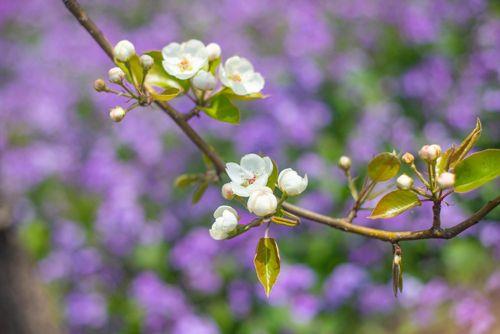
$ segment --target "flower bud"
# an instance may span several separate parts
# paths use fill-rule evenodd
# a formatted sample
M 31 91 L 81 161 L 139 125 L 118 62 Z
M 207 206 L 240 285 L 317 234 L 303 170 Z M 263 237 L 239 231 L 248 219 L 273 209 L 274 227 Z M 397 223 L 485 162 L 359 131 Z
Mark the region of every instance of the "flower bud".
M 233 188 L 231 183 L 227 183 L 223 185 L 221 191 L 223 198 L 229 200 L 233 199 L 234 195 L 234 193 Z
M 115 122 L 119 122 L 124 118 L 126 114 L 126 110 L 120 106 L 115 106 L 117 107 L 112 108 L 109 113 L 109 117 Z
M 122 40 L 116 44 L 113 51 L 114 57 L 118 60 L 122 62 L 127 62 L 134 54 L 135 56 L 135 48 L 133 44 L 129 41 L 127 40 Z
M 349 157 L 345 156 L 341 156 L 338 162 L 338 165 L 342 170 L 346 171 L 350 169 L 351 165 L 351 160 Z
M 397 187 L 402 190 L 410 190 L 413 185 L 414 181 L 412 178 L 405 174 L 403 174 L 397 178 Z
M 221 49 L 219 45 L 216 43 L 211 43 L 206 46 L 206 50 L 208 54 L 208 57 L 209 61 L 212 61 L 220 57 L 221 53 Z
M 298 195 L 304 191 L 308 184 L 308 179 L 306 175 L 302 178 L 294 169 L 288 168 L 280 172 L 277 182 L 278 182 L 278 186 L 282 191 L 288 195 L 293 196 Z
M 232 231 L 233 232 L 237 227 L 238 223 L 238 215 L 235 209 L 229 206 L 220 206 L 215 210 L 214 215 L 215 220 L 209 232 L 211 237 L 216 240 L 226 239 Z
M 248 200 L 247 205 L 248 210 L 258 216 L 263 217 L 271 214 L 276 211 L 278 201 L 272 190 L 268 187 L 262 187 L 253 191 L 250 195 Z
M 455 183 L 455 174 L 448 172 L 444 172 L 438 176 L 437 181 L 439 188 L 444 189 L 453 187 Z
M 441 148 L 439 145 L 433 144 L 431 145 L 425 145 L 421 148 L 419 152 L 419 156 L 424 160 L 429 162 L 434 161 L 441 155 Z
M 148 71 L 152 67 L 154 63 L 154 59 L 150 56 L 145 54 L 140 56 L 140 63 L 142 67 L 145 71 Z
M 121 83 L 124 78 L 125 78 L 125 74 L 123 70 L 121 68 L 117 67 L 112 67 L 108 72 L 108 77 L 110 82 L 115 83 Z
M 98 92 L 108 91 L 107 90 L 108 88 L 104 80 L 99 78 L 100 79 L 95 80 L 94 85 L 94 89 Z
M 192 83 L 195 88 L 205 91 L 208 90 L 212 90 L 215 88 L 216 84 L 216 79 L 211 73 L 204 70 L 200 70 L 195 76 L 192 80 Z
M 401 158 L 404 163 L 411 165 L 414 161 L 414 157 L 411 153 L 407 152 L 404 154 L 403 154 L 402 158 Z

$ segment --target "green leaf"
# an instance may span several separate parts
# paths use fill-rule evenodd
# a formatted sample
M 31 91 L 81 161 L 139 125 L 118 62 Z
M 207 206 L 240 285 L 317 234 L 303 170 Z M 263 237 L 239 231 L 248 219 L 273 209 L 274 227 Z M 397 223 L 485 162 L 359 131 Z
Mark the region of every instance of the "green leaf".
M 464 159 L 465 156 L 470 150 L 479 138 L 481 134 L 482 130 L 482 126 L 479 117 L 476 122 L 476 126 L 472 131 L 463 141 L 458 147 L 454 149 L 449 158 L 449 164 L 450 169 L 454 169 L 459 162 Z
M 158 101 L 162 101 L 165 102 L 170 100 L 178 96 L 181 92 L 181 90 L 177 88 L 171 87 L 164 89 L 161 93 L 159 93 L 154 89 L 150 89 L 150 92 L 153 98 Z
M 500 175 L 500 149 L 488 149 L 472 154 L 457 164 L 454 171 L 456 175 L 455 191 L 461 193 L 471 191 L 496 178 Z
M 265 95 L 260 92 L 246 95 L 239 95 L 235 94 L 233 90 L 227 87 L 214 96 L 217 96 L 224 95 L 232 99 L 246 101 L 248 101 L 262 99 L 269 97 L 269 95 Z
M 379 201 L 369 217 L 367 218 L 374 219 L 385 219 L 394 217 L 416 206 L 420 206 L 421 203 L 416 194 L 408 190 L 396 190 L 387 194 Z
M 261 238 L 258 243 L 254 259 L 254 264 L 257 276 L 265 291 L 266 296 L 269 297 L 272 288 L 276 281 L 280 271 L 280 259 L 278 247 L 274 238 Z
M 436 164 L 436 174 L 439 175 L 445 172 L 449 169 L 449 161 L 451 156 L 455 150 L 456 149 L 455 147 L 451 147 L 448 149 L 437 159 Z
M 221 63 L 221 59 L 220 57 L 210 62 L 209 68 L 209 72 L 213 74 L 214 75 L 216 75 L 216 70 L 220 63 Z
M 123 62 L 119 61 L 115 58 L 114 60 L 115 64 L 119 67 L 125 72 L 127 81 L 131 83 L 136 87 L 140 86 L 143 79 L 144 71 L 140 63 L 138 55 L 133 55 L 128 62 Z
M 192 204 L 195 204 L 199 202 L 207 189 L 209 184 L 207 181 L 204 181 L 200 183 L 193 194 L 192 199 Z
M 372 159 L 368 165 L 368 175 L 373 181 L 380 182 L 386 181 L 396 176 L 400 168 L 401 163 L 397 156 L 392 153 L 385 152 L 379 154 Z
M 189 186 L 200 180 L 200 176 L 197 174 L 183 174 L 179 176 L 178 176 L 174 182 L 175 187 L 177 187 L 181 188 Z
M 233 124 L 238 124 L 240 120 L 240 113 L 238 108 L 224 95 L 219 95 L 212 99 L 211 107 L 199 108 L 202 110 L 209 116 L 217 120 Z
M 148 72 L 146 77 L 145 84 L 151 87 L 158 87 L 164 90 L 171 88 L 176 88 L 180 93 L 187 92 L 189 89 L 190 85 L 188 80 L 182 80 L 178 79 L 173 76 L 169 75 L 164 69 L 162 64 L 163 58 L 161 51 L 156 50 L 147 52 L 145 54 L 149 55 L 154 59 L 154 63 L 152 67 Z
M 273 159 L 272 161 L 273 165 L 273 169 L 271 174 L 268 179 L 267 186 L 273 190 L 275 189 L 278 177 L 278 169 L 277 164 Z

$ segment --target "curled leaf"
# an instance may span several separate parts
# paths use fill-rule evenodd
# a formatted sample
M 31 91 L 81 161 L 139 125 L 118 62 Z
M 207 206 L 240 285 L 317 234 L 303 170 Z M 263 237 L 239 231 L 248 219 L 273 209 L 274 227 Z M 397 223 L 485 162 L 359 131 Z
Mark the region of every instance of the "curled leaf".
M 254 264 L 257 276 L 261 284 L 264 288 L 266 296 L 269 297 L 272 288 L 276 281 L 280 271 L 280 260 L 279 251 L 275 239 L 271 238 L 261 238 L 258 243 L 254 259 Z
M 399 189 L 389 193 L 382 197 L 373 210 L 368 218 L 373 219 L 385 219 L 394 217 L 416 206 L 420 206 L 421 203 L 418 197 L 414 192 L 407 190 L 399 190 Z
M 393 244 L 393 258 L 392 269 L 393 287 L 393 291 L 396 298 L 397 298 L 398 293 L 398 289 L 401 294 L 403 290 L 403 278 L 402 257 L 402 253 L 401 249 L 399 245 L 395 244 L 394 246 Z
M 479 117 L 476 122 L 476 126 L 472 131 L 462 142 L 459 146 L 454 149 L 449 158 L 448 164 L 450 169 L 454 169 L 459 162 L 464 159 L 466 154 L 468 153 L 479 138 L 481 134 L 482 130 L 482 126 Z
M 274 217 L 271 217 L 271 221 L 277 224 L 282 225 L 289 227 L 294 227 L 298 225 L 299 225 L 300 221 L 297 219 L 291 219 L 283 217 L 276 216 L 272 216 Z
M 174 182 L 175 187 L 179 187 L 180 188 L 189 186 L 198 181 L 199 181 L 200 177 L 199 175 L 195 174 L 183 174 L 179 176 L 178 176 Z
M 208 181 L 204 181 L 200 183 L 193 194 L 192 199 L 192 203 L 195 204 L 199 202 L 204 194 L 209 185 Z

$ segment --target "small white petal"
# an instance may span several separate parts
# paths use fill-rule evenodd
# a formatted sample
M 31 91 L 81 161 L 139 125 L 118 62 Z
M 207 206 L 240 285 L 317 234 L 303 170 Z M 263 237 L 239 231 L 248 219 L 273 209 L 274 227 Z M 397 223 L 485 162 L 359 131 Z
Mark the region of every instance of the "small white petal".
M 236 217 L 238 217 L 237 211 L 233 208 L 231 206 L 223 205 L 221 206 L 220 206 L 215 210 L 213 215 L 215 219 L 222 217 L 224 212 L 227 211 L 231 213 Z

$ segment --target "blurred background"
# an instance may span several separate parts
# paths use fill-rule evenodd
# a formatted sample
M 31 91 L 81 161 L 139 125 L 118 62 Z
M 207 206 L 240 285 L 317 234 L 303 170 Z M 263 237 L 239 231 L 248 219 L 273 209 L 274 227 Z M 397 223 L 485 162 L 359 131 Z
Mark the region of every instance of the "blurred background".
M 108 120 L 108 109 L 125 101 L 92 90 L 93 80 L 105 76 L 112 64 L 59 1 L 29 0 L 0 2 L 0 188 L 12 210 L 12 220 L 22 245 L 36 262 L 36 272 L 49 292 L 48 302 L 66 330 L 72 333 L 162 333 L 185 334 L 242 333 L 500 333 L 500 210 L 495 210 L 482 222 L 454 240 L 403 243 L 405 278 L 404 293 L 396 300 L 391 293 L 391 245 L 305 222 L 297 229 L 273 226 L 270 233 L 279 240 L 283 269 L 268 301 L 253 272 L 253 252 L 263 229 L 256 229 L 232 241 L 215 242 L 208 234 L 214 208 L 224 203 L 217 186 L 209 189 L 199 204 L 191 206 L 191 190 L 173 188 L 173 180 L 182 173 L 204 171 L 201 156 L 175 125 L 156 108 L 135 109 L 118 125 Z M 356 173 L 363 175 L 366 162 L 379 151 L 391 150 L 416 152 L 424 143 L 436 143 L 445 147 L 458 142 L 474 127 L 476 117 L 480 117 L 485 127 L 477 148 L 499 147 L 500 121 L 500 3 L 492 0 L 375 0 L 316 0 L 111 1 L 81 0 L 82 4 L 113 44 L 122 38 L 132 41 L 139 52 L 161 48 L 170 42 L 195 38 L 221 44 L 224 59 L 236 54 L 249 58 L 266 79 L 266 100 L 241 105 L 243 120 L 239 126 L 225 125 L 204 116 L 191 122 L 227 161 L 238 161 L 244 153 L 262 153 L 309 176 L 311 185 L 297 203 L 322 213 L 340 216 L 350 207 L 349 195 L 335 161 L 344 153 L 352 157 Z M 455 224 L 498 194 L 498 184 L 493 183 L 464 196 L 453 196 L 443 211 L 444 226 Z M 357 220 L 361 224 L 397 230 L 426 228 L 431 224 L 428 204 L 402 216 L 384 221 Z M 180 110 L 188 110 L 190 102 L 181 100 L 175 103 Z

